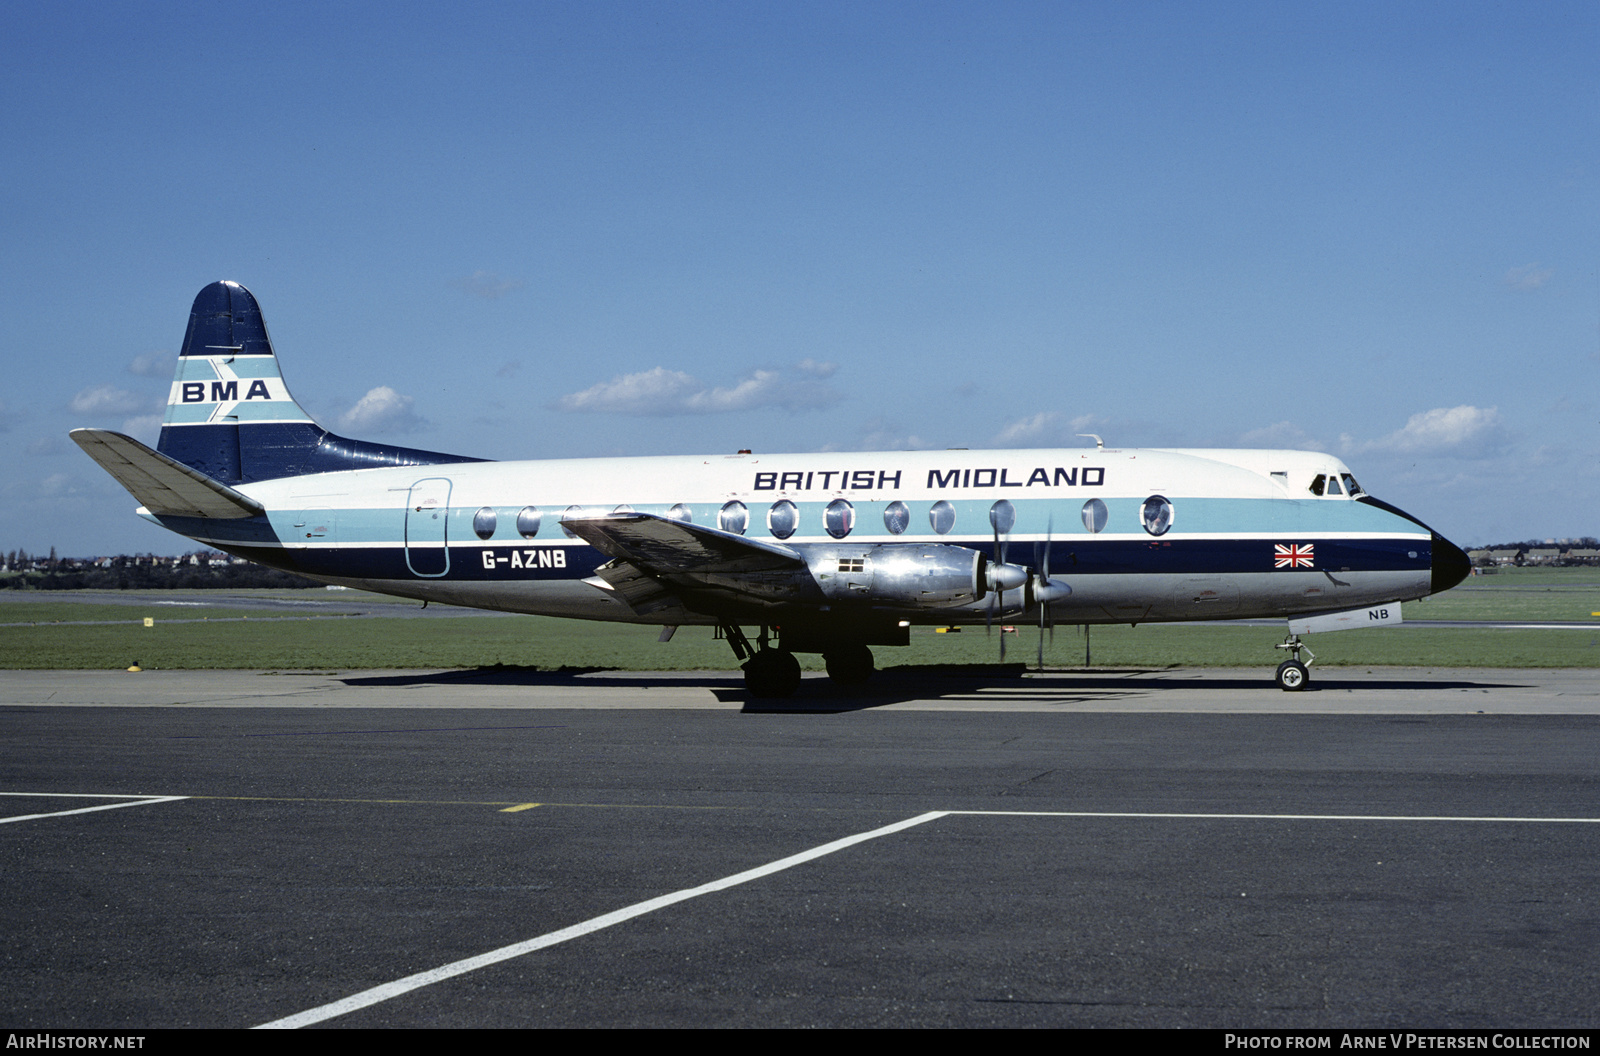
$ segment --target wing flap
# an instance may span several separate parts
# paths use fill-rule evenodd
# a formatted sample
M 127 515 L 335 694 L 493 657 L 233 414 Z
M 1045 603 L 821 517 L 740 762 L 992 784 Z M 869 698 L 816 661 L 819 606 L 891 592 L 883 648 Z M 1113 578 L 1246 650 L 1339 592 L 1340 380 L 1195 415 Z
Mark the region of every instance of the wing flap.
M 259 502 L 202 474 L 146 446 L 133 438 L 108 430 L 83 428 L 70 431 L 70 436 L 84 451 L 121 484 L 152 514 L 219 519 L 241 519 L 264 514 L 266 510 Z
M 787 546 L 745 538 L 731 533 L 643 513 L 624 513 L 562 521 L 565 527 L 612 559 L 625 561 L 653 576 L 728 574 L 802 570 L 806 564 L 799 552 Z
M 681 603 L 682 594 L 708 590 L 755 595 L 792 592 L 791 579 L 807 566 L 801 555 L 790 547 L 745 538 L 735 534 L 647 514 L 627 513 L 562 521 L 564 527 L 611 559 L 586 583 L 614 593 L 640 615 Z M 767 581 L 777 579 L 776 587 Z

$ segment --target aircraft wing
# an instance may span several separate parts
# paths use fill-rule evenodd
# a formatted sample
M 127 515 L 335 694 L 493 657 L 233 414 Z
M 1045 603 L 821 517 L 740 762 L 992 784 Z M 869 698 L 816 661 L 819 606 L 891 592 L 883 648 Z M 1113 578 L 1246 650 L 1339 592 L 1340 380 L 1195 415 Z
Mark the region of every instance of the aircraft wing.
M 68 434 L 86 453 L 105 469 L 153 514 L 220 519 L 241 519 L 264 514 L 266 510 L 259 502 L 122 434 L 102 429 L 80 428 Z
M 682 604 L 682 593 L 709 590 L 748 597 L 793 593 L 793 582 L 807 567 L 800 553 L 784 545 L 747 539 L 736 534 L 646 514 L 626 513 L 563 521 L 563 526 L 612 559 L 585 582 L 616 594 L 639 615 Z
M 785 545 L 749 539 L 732 533 L 643 513 L 624 513 L 562 521 L 563 525 L 583 540 L 613 559 L 625 561 L 652 576 L 800 571 L 806 567 L 801 553 Z

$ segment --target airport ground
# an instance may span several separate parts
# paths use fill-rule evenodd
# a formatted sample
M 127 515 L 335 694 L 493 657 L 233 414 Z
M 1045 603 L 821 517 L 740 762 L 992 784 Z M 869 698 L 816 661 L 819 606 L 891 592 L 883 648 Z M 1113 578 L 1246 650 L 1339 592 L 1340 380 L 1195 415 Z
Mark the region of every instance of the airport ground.
M 736 672 L 540 672 L 531 670 L 0 672 L 0 921 L 0 1022 L 12 1028 L 499 1026 L 1070 1026 L 1595 1028 L 1600 1021 L 1600 678 L 1591 670 L 1329 668 L 1306 693 L 1282 693 L 1257 669 L 895 670 L 848 695 L 813 677 L 782 707 L 747 702 Z

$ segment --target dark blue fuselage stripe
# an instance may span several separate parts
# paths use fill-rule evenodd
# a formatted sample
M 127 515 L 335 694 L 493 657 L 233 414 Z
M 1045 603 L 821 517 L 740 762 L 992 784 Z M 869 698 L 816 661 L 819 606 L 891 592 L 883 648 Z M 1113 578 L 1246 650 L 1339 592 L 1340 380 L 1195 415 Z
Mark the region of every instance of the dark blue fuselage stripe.
M 1217 575 L 1283 571 L 1316 572 L 1426 572 L 1432 565 L 1432 544 L 1420 539 L 1312 539 L 1295 539 L 1296 545 L 1313 547 L 1311 563 L 1276 568 L 1280 556 L 1272 540 L 1058 540 L 1050 543 L 1051 576 L 1124 575 L 1128 574 Z M 497 582 L 585 579 L 608 559 L 593 548 L 575 542 L 558 548 L 564 552 L 564 567 L 511 567 L 512 551 L 521 559 L 556 549 L 499 543 L 451 544 L 447 571 L 442 575 L 417 575 L 413 568 L 431 572 L 444 566 L 439 548 L 413 550 L 408 564 L 406 548 L 359 546 L 287 549 L 270 545 L 270 534 L 244 533 L 236 545 L 218 540 L 218 522 L 210 522 L 196 533 L 217 540 L 217 545 L 261 563 L 318 576 L 365 579 Z M 1006 556 L 1009 562 L 1039 569 L 1043 556 L 1043 544 L 1013 543 Z M 991 557 L 992 543 L 975 540 L 950 540 Z M 494 569 L 483 567 L 485 550 L 497 557 Z

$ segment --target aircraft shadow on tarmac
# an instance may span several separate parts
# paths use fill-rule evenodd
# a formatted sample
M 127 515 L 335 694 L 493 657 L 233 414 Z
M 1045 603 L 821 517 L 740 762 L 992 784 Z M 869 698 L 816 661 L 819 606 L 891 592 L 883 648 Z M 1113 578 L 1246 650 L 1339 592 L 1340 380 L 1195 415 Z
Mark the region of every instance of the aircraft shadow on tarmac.
M 1043 703 L 1080 703 L 1132 695 L 1175 691 L 1220 690 L 1285 697 L 1269 677 L 1197 678 L 1192 671 L 1149 669 L 1051 669 L 1035 673 L 1022 663 L 961 665 L 903 665 L 882 669 L 865 685 L 839 686 L 825 678 L 805 678 L 791 698 L 766 699 L 750 696 L 738 672 L 687 672 L 670 675 L 670 686 L 708 689 L 721 703 L 742 703 L 747 713 L 834 713 L 871 709 L 901 702 L 955 700 L 981 695 L 980 700 L 1030 699 Z M 339 680 L 352 687 L 474 686 L 529 687 L 640 688 L 639 674 L 596 667 L 565 667 L 553 670 L 501 664 L 439 672 L 345 677 Z M 1418 680 L 1355 672 L 1345 675 L 1320 671 L 1302 693 L 1355 690 L 1399 692 L 1421 690 L 1483 690 L 1521 688 L 1519 683 L 1464 680 Z

